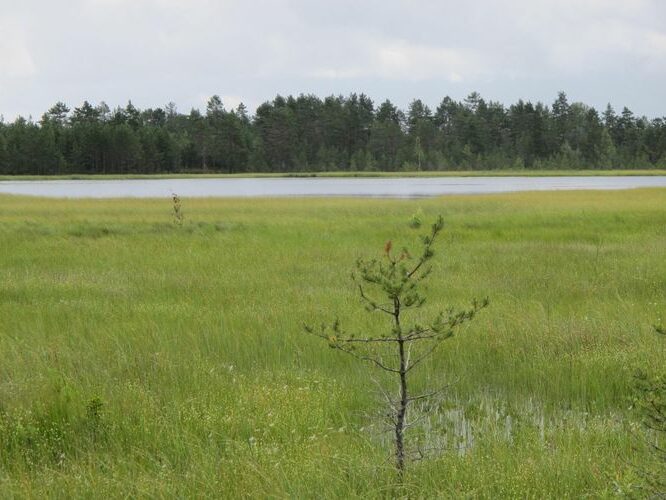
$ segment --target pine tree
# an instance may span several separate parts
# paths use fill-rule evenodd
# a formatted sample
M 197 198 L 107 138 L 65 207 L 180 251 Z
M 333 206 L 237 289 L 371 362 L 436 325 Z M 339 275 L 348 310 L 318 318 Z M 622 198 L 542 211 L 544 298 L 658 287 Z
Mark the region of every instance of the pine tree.
M 385 333 L 372 336 L 351 334 L 344 330 L 337 319 L 330 328 L 324 325 L 317 329 L 306 325 L 305 331 L 324 340 L 330 347 L 352 356 L 398 378 L 399 390 L 396 398 L 384 391 L 389 407 L 389 414 L 394 433 L 395 465 L 400 478 L 404 474 L 408 450 L 405 440 L 405 431 L 409 427 L 408 412 L 411 403 L 433 397 L 439 390 L 413 396 L 409 382 L 412 371 L 427 359 L 463 324 L 473 319 L 479 311 L 488 305 L 487 299 L 480 302 L 474 301 L 469 309 L 456 311 L 452 308 L 442 311 L 425 323 L 421 317 L 408 322 L 410 316 L 427 302 L 422 286 L 432 271 L 430 263 L 435 254 L 433 246 L 444 226 L 441 215 L 432 226 L 429 234 L 422 236 L 420 252 L 414 257 L 406 247 L 395 253 L 391 240 L 386 243 L 382 258 L 358 259 L 353 277 L 361 299 L 367 311 L 384 315 L 390 319 Z

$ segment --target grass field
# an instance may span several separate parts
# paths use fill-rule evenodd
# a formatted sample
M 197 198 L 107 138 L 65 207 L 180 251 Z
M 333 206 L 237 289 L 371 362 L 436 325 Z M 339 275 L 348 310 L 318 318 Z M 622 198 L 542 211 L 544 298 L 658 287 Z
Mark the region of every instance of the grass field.
M 533 170 L 525 169 L 521 170 L 503 169 L 504 170 L 424 171 L 390 172 L 366 171 L 304 172 L 280 173 L 254 173 L 220 174 L 112 174 L 103 175 L 75 174 L 42 176 L 36 175 L 0 175 L 0 181 L 35 180 L 66 180 L 99 179 L 105 180 L 118 179 L 186 178 L 223 178 L 248 177 L 252 178 L 271 177 L 449 177 L 453 176 L 468 177 L 489 176 L 493 177 L 516 176 L 526 176 L 530 177 L 541 176 L 549 177 L 570 176 L 659 176 L 666 175 L 666 170 L 662 169 L 594 170 Z
M 183 227 L 172 223 L 171 200 L 70 201 L 0 196 L 0 492 L 2 497 L 205 497 L 338 498 L 409 497 L 604 497 L 629 491 L 646 456 L 640 429 L 629 410 L 634 370 L 663 370 L 666 344 L 653 333 L 652 324 L 666 321 L 666 189 L 606 192 L 551 192 L 413 200 L 249 200 L 183 199 Z M 411 464 L 404 486 L 394 486 L 390 442 L 373 416 L 382 404 L 369 377 L 383 375 L 302 333 L 302 323 L 340 318 L 346 327 L 378 332 L 386 319 L 363 312 L 349 275 L 357 256 L 379 256 L 387 239 L 399 246 L 415 242 L 418 233 L 408 227 L 409 216 L 421 209 L 427 222 L 442 213 L 447 225 L 439 244 L 425 314 L 447 305 L 465 306 L 471 298 L 488 296 L 492 304 L 415 373 L 415 387 L 451 384 L 446 397 L 415 430 L 442 449 L 433 458 Z

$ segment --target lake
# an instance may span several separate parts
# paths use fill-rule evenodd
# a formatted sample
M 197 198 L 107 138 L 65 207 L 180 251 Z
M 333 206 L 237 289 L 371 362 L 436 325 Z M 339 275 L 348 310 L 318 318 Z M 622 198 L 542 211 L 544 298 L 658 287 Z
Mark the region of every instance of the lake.
M 666 176 L 578 176 L 556 177 L 472 177 L 318 178 L 177 178 L 155 179 L 83 180 L 0 181 L 0 193 L 65 198 L 146 198 L 167 197 L 175 193 L 182 197 L 377 197 L 408 198 L 458 194 L 481 194 L 526 191 L 581 190 L 610 190 L 652 187 L 666 187 Z

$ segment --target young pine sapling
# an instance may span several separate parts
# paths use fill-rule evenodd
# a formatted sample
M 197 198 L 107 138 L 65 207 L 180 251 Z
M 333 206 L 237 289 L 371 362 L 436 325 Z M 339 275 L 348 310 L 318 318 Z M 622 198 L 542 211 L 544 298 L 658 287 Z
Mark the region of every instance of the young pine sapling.
M 410 373 L 437 350 L 443 341 L 451 337 L 459 326 L 475 317 L 476 313 L 488 305 L 488 300 L 474 301 L 469 309 L 458 311 L 450 308 L 436 314 L 431 321 L 422 323 L 405 321 L 406 311 L 422 308 L 427 299 L 423 293 L 423 283 L 433 270 L 429 264 L 434 255 L 433 246 L 444 225 L 441 215 L 432 226 L 430 233 L 421 237 L 421 249 L 415 258 L 406 248 L 394 253 L 391 241 L 386 242 L 382 259 L 356 260 L 356 271 L 351 275 L 367 311 L 387 315 L 391 326 L 385 334 L 368 336 L 351 334 L 344 331 L 337 319 L 330 328 L 324 325 L 317 329 L 306 325 L 305 330 L 309 333 L 326 340 L 329 346 L 355 357 L 395 376 L 399 384 L 397 399 L 386 394 L 390 407 L 389 412 L 394 435 L 395 463 L 399 476 L 403 475 L 406 465 L 405 431 L 409 425 L 407 418 L 408 409 L 411 403 L 434 396 L 438 391 L 412 396 L 410 382 Z
M 172 193 L 172 210 L 173 220 L 174 224 L 178 226 L 182 226 L 184 219 L 184 215 L 182 210 L 181 199 L 176 193 Z

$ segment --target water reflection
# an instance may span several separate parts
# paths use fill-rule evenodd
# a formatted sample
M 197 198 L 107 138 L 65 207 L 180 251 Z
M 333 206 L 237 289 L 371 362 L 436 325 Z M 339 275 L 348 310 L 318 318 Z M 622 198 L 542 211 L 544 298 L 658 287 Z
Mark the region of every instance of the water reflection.
M 589 177 L 585 176 L 559 177 L 427 177 L 405 178 L 227 178 L 145 179 L 111 180 L 51 180 L 29 181 L 0 181 L 0 193 L 54 197 L 79 198 L 165 197 L 177 192 L 181 197 L 297 197 L 308 196 L 385 197 L 405 198 L 434 196 L 452 194 L 476 194 L 524 191 L 577 190 L 585 189 L 600 190 L 626 189 L 645 187 L 666 187 L 666 176 Z

